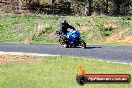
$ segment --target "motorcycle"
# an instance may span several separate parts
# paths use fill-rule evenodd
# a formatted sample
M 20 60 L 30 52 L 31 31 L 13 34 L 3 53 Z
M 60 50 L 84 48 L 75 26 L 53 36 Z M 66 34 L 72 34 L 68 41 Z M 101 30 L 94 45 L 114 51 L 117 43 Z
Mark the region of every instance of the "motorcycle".
M 80 35 L 81 35 L 79 31 L 77 30 L 68 30 L 68 32 L 64 35 L 62 32 L 58 31 L 56 32 L 59 37 L 59 41 L 62 46 L 66 48 L 71 47 L 77 47 L 86 48 L 86 44 L 83 39 L 81 39 Z

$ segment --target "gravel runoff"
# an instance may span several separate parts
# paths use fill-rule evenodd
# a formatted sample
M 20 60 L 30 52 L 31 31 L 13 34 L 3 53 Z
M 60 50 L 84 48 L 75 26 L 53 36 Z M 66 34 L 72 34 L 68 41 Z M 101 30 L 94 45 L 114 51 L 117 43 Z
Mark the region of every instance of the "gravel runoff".
M 17 52 L 6 52 L 0 51 L 0 55 L 23 55 L 36 56 L 59 56 L 61 55 L 57 55 L 45 54 L 33 53 L 29 53 Z

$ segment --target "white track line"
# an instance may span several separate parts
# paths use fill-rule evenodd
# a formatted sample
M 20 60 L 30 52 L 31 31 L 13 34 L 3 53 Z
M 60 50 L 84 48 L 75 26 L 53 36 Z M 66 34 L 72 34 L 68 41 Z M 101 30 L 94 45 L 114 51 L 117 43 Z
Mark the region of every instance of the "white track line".
M 91 60 L 103 62 L 112 63 L 117 64 L 121 64 L 132 65 L 132 63 L 122 62 L 111 61 L 99 59 L 95 59 L 91 58 L 88 60 Z M 82 59 L 86 59 L 88 58 L 84 58 Z
M 13 55 L 25 55 L 38 56 L 59 56 L 61 55 L 57 55 L 45 54 L 33 53 L 29 53 L 17 52 L 6 52 L 0 51 L 0 55 L 6 54 Z
M 98 60 L 98 61 L 111 63 L 119 64 L 123 64 L 132 65 L 132 63 L 119 62 L 112 61 L 102 60 Z

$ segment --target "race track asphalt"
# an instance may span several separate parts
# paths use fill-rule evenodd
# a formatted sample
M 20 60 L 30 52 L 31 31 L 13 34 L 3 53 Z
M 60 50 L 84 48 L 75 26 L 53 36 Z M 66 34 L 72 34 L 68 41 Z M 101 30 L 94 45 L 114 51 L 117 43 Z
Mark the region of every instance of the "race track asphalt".
M 33 53 L 45 54 L 58 55 L 74 56 L 85 57 L 92 58 L 102 60 L 110 61 L 115 62 L 132 63 L 132 46 L 102 46 L 88 45 L 86 49 L 78 48 L 63 48 L 61 45 L 57 44 L 19 44 L 5 43 L 1 43 L 0 46 L 0 51 L 9 52 L 16 52 Z

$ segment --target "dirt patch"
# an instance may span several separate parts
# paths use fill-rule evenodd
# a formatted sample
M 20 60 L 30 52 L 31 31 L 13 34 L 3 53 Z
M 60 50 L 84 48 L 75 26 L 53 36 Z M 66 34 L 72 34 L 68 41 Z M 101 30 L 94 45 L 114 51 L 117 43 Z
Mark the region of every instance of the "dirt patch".
M 117 28 L 118 24 L 117 23 L 113 21 L 108 21 L 108 19 L 105 23 L 104 21 L 103 28 L 108 29 L 112 28 L 113 29 Z
M 52 33 L 48 35 L 48 39 L 51 40 L 55 40 L 57 36 L 56 37 L 55 33 Z
M 117 34 L 113 34 L 105 39 L 107 40 L 105 41 L 112 42 L 117 42 L 128 43 L 132 43 L 132 36 L 124 36 L 123 34 L 129 31 L 128 30 L 126 27 L 126 29 L 122 31 Z
M 106 41 L 112 42 L 117 41 L 122 39 L 122 36 L 121 36 L 117 34 L 114 34 L 106 38 Z
M 78 29 L 81 29 L 79 30 L 84 32 L 85 31 L 92 30 L 93 28 L 94 27 L 82 26 Z
M 121 39 L 116 42 L 119 42 L 128 43 L 132 43 L 132 36 L 126 36 Z
M 33 56 L 19 55 L 9 55 L 3 54 L 5 55 L 0 55 L 0 64 L 6 64 L 15 62 L 19 62 L 30 63 L 40 63 L 45 61 L 47 61 L 41 58 L 36 57 L 34 58 Z
M 111 42 L 117 42 L 128 43 L 132 43 L 132 36 L 123 36 L 116 34 L 111 36 L 107 38 L 106 37 L 106 41 Z

